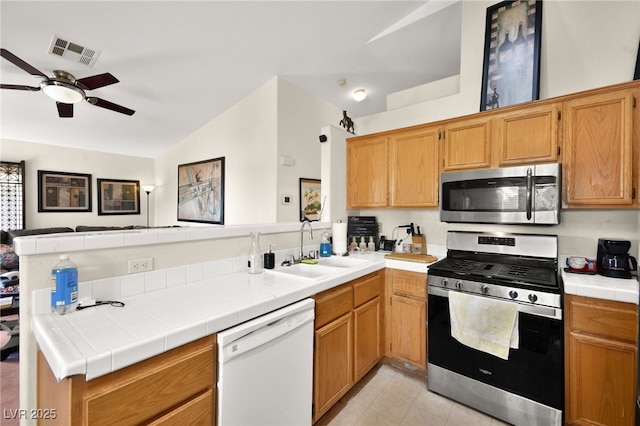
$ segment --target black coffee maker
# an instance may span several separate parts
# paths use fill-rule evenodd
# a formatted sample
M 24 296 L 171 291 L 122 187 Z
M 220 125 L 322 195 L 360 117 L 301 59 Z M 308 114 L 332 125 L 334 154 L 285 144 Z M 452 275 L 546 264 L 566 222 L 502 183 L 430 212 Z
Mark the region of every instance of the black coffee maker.
M 597 270 L 600 275 L 616 278 L 623 278 L 627 279 L 632 277 L 632 274 L 636 274 L 637 264 L 636 258 L 627 254 L 631 246 L 630 241 L 624 240 L 599 239 L 597 251 Z

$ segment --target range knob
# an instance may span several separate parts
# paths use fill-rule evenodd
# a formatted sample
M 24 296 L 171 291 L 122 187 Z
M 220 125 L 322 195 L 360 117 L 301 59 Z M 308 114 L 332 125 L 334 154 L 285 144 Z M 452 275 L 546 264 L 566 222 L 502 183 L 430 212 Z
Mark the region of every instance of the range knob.
M 510 290 L 508 294 L 512 299 L 516 299 L 518 296 L 518 295 L 517 291 L 513 290 Z
M 444 287 L 448 287 L 448 280 L 446 279 L 442 279 L 441 282 L 442 286 Z
M 530 294 L 529 293 L 528 298 L 531 303 L 535 303 L 538 299 L 537 295 L 535 294 Z
M 462 289 L 463 287 L 463 283 L 462 281 L 458 281 L 456 284 L 456 288 L 458 289 Z
M 484 284 L 485 285 L 482 285 L 481 289 L 480 289 L 483 294 L 488 294 L 489 290 L 489 289 L 488 285 Z

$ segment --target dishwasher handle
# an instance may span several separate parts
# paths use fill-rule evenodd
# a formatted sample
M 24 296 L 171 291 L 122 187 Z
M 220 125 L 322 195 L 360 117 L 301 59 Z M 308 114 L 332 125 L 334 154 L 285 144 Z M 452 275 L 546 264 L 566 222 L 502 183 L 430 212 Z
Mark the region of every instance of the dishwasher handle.
M 308 323 L 312 324 L 315 316 L 313 308 L 286 316 L 267 323 L 260 328 L 254 329 L 219 348 L 219 362 L 223 363 L 231 360 L 258 347 L 275 340 L 299 328 Z

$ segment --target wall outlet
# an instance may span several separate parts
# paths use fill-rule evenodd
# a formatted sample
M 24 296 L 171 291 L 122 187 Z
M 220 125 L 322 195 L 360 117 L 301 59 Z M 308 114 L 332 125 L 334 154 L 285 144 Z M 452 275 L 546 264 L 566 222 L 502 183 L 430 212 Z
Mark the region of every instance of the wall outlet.
M 142 259 L 128 260 L 128 272 L 129 274 L 133 273 L 137 273 L 149 271 L 153 270 L 153 258 L 144 258 Z

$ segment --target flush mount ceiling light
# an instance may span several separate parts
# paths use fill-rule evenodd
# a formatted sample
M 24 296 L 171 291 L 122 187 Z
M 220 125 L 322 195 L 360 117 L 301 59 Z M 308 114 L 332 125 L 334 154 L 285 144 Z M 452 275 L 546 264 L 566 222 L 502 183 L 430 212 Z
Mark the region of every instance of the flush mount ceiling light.
M 361 88 L 362 89 L 358 89 L 353 92 L 353 96 L 356 101 L 359 102 L 365 99 L 367 95 L 366 92 L 366 90 Z

